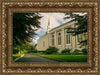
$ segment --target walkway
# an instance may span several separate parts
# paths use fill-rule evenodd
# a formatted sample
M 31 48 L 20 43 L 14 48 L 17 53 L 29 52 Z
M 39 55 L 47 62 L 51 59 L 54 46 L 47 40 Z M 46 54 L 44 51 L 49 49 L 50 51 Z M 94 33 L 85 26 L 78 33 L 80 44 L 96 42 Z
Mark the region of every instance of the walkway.
M 14 62 L 58 62 L 55 60 L 53 60 L 46 58 L 33 54 L 27 54 L 29 53 L 26 54 L 22 57 L 16 61 Z

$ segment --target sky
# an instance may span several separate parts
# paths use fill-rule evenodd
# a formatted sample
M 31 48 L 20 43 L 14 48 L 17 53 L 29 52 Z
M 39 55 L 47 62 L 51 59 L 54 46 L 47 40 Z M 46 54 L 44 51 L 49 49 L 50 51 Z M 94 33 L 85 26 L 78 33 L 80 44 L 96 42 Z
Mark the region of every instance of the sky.
M 37 34 L 35 38 L 33 40 L 34 44 L 35 42 L 36 44 L 38 39 L 46 34 L 48 24 L 48 20 L 50 17 L 50 29 L 52 29 L 65 23 L 71 20 L 72 19 L 64 19 L 65 15 L 65 13 L 39 13 L 41 17 L 42 16 L 41 20 L 40 18 L 40 24 L 41 28 L 36 31 L 36 35 Z
M 36 35 L 37 34 L 35 38 L 33 40 L 36 44 L 37 42 L 38 39 L 46 34 L 48 23 L 48 18 L 50 22 L 50 29 L 52 29 L 67 22 L 71 20 L 69 19 L 64 19 L 65 15 L 65 13 L 39 13 L 41 17 L 42 16 L 41 20 L 40 18 L 40 24 L 41 28 L 36 31 Z

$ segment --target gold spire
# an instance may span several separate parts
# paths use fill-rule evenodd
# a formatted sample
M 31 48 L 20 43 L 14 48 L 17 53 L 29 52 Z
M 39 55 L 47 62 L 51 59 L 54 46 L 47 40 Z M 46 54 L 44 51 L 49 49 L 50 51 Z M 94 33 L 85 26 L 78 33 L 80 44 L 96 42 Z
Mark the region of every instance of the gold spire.
M 47 33 L 49 33 L 50 27 L 50 17 L 48 17 L 48 24 L 47 29 Z
M 50 24 L 50 17 L 48 17 L 48 27 Z

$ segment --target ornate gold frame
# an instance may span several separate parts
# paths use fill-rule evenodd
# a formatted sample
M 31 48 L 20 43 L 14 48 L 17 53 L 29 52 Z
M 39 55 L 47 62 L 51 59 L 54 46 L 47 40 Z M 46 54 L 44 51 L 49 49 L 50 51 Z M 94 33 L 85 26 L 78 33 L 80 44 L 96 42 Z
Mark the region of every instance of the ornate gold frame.
M 1 66 L 2 71 L 1 72 L 2 74 L 7 73 L 5 74 L 12 73 L 45 73 L 49 73 L 47 74 L 53 73 L 51 74 L 58 73 L 70 73 L 76 75 L 73 73 L 80 74 L 84 73 L 88 74 L 91 73 L 98 74 L 99 72 L 99 59 L 98 61 L 99 55 L 99 40 L 98 33 L 99 29 L 98 20 L 98 2 L 78 2 L 72 1 L 68 2 L 67 0 L 66 1 L 62 0 L 57 0 L 53 2 L 52 0 L 42 1 L 41 0 L 37 1 L 31 1 L 29 2 L 26 0 L 24 2 L 20 1 L 16 1 L 12 0 L 14 1 L 1 1 L 1 19 L 0 32 L 1 30 L 0 37 L 1 35 L 0 42 L 1 40 L 0 46 L 1 52 L 1 56 L 2 62 L 1 60 L 2 68 Z M 13 48 L 12 40 L 12 31 L 13 27 L 12 22 L 12 13 L 15 12 L 88 12 L 89 17 L 88 20 L 88 54 L 88 62 L 86 63 L 52 63 L 16 63 L 12 62 L 12 46 Z

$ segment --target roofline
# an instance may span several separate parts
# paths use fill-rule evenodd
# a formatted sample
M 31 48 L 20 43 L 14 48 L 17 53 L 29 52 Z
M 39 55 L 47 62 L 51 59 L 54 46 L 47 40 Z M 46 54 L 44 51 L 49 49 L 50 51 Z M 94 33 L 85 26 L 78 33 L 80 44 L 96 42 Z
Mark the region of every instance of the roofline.
M 75 20 L 70 20 L 72 21 L 69 21 L 63 24 L 52 29 L 50 31 L 54 30 L 56 28 L 62 27 L 61 26 L 71 22 Z M 47 35 L 47 31 L 46 34 L 43 36 L 42 37 L 46 36 Z M 40 36 L 40 38 L 41 38 L 41 37 Z
M 72 21 L 69 21 L 65 23 L 54 28 L 49 31 L 51 31 L 55 29 L 56 28 L 58 28 L 64 25 L 73 21 L 75 20 L 70 20 Z

